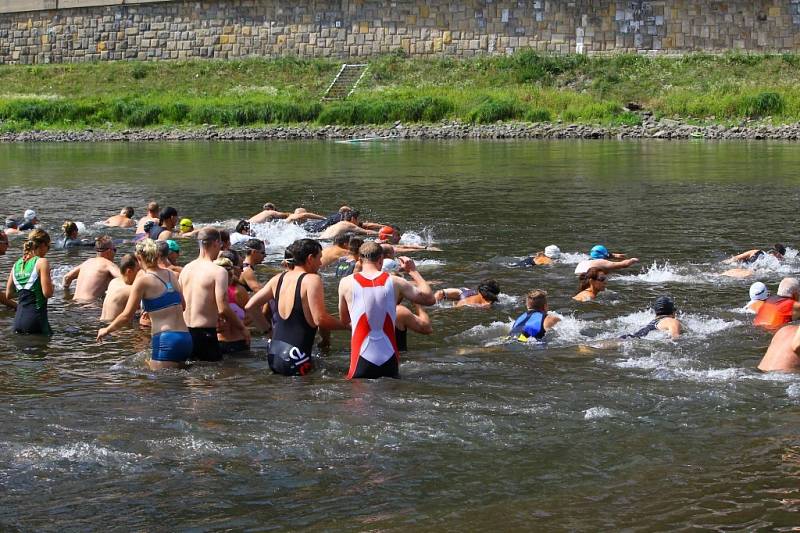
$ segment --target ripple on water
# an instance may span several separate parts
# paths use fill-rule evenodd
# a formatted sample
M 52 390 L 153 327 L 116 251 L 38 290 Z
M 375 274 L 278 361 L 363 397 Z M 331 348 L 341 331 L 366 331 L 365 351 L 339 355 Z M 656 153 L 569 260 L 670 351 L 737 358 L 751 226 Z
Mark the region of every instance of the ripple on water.
M 114 468 L 128 470 L 135 468 L 137 462 L 143 459 L 139 454 L 114 449 L 88 442 L 79 442 L 55 446 L 34 445 L 26 446 L 5 442 L 0 456 L 5 455 L 8 461 L 20 466 L 40 470 L 69 471 L 76 465 L 83 467 L 93 467 Z

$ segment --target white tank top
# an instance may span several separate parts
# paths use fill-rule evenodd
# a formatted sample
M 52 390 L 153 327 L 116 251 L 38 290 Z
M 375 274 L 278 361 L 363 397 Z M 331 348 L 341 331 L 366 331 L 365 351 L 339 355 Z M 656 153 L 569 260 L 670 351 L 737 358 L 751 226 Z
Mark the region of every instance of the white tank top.
M 396 298 L 391 277 L 388 273 L 379 272 L 371 279 L 361 273 L 354 274 L 352 284 L 352 306 L 350 310 L 352 331 L 351 344 L 351 373 L 360 356 L 379 367 L 397 354 L 394 328 L 396 317 Z

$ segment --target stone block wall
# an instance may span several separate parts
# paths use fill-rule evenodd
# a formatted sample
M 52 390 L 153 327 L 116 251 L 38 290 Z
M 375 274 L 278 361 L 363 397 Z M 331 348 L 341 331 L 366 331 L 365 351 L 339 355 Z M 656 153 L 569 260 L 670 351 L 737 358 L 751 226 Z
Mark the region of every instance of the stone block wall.
M 41 63 L 110 60 L 149 60 L 203 58 L 238 58 L 250 56 L 280 56 L 361 58 L 401 49 L 411 56 L 469 57 L 484 54 L 507 54 L 525 48 L 554 53 L 593 53 L 647 51 L 678 53 L 697 51 L 800 51 L 800 0 L 661 0 L 464 0 L 303 0 L 296 2 L 277 0 L 0 0 L 0 63 Z

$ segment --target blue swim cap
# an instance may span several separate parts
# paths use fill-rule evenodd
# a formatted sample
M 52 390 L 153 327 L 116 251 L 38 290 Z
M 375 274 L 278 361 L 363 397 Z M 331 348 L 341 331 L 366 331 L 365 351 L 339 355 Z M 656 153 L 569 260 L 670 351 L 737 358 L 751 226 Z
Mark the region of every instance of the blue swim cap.
M 608 250 L 605 246 L 601 245 L 595 245 L 590 252 L 590 257 L 593 259 L 604 259 L 609 258 L 610 254 Z

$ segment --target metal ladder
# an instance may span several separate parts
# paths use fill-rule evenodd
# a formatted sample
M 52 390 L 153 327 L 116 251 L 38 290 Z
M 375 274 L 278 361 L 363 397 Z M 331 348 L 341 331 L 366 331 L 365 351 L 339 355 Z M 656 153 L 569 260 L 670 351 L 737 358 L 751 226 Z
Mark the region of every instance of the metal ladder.
M 350 96 L 364 76 L 368 68 L 368 64 L 343 64 L 341 68 L 325 92 L 322 98 L 323 101 L 339 100 L 343 100 Z

